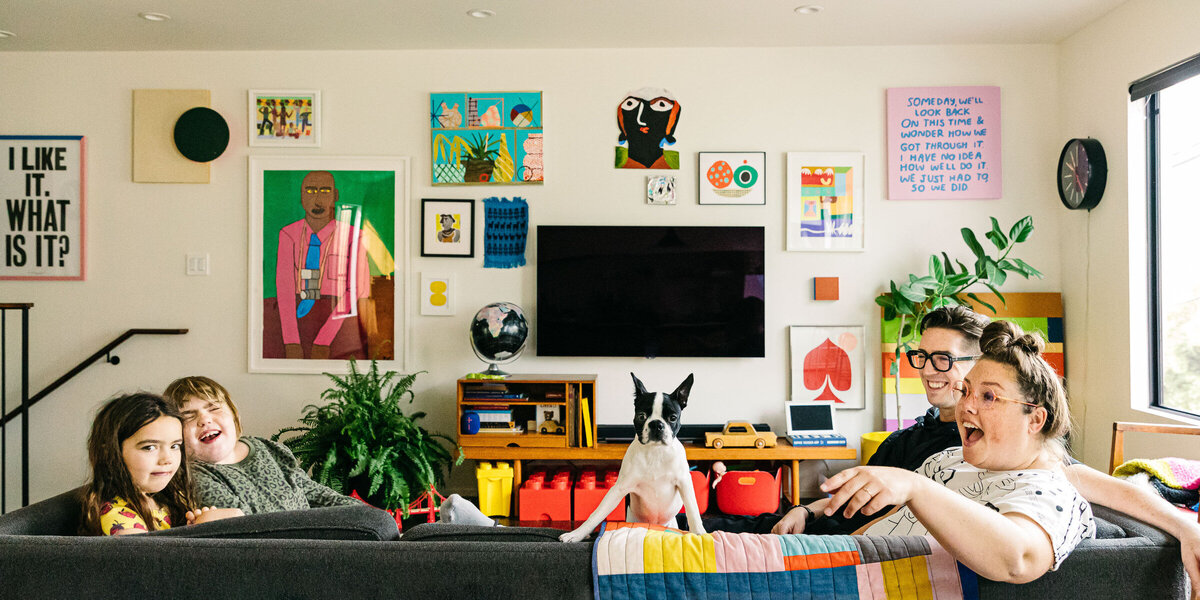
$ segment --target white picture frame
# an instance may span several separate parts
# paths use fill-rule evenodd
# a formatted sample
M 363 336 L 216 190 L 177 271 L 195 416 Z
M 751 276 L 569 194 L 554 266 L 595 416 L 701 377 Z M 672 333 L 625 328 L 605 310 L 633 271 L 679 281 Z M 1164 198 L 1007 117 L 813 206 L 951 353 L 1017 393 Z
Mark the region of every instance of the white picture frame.
M 321 146 L 323 123 L 321 116 L 321 92 L 317 90 L 248 90 L 248 113 L 247 130 L 249 147 L 298 147 L 315 148 Z M 279 110 L 282 102 L 283 111 Z
M 455 299 L 457 292 L 454 283 L 454 276 L 450 274 L 432 274 L 422 272 L 421 277 L 421 285 L 419 289 L 420 298 L 420 314 L 424 316 L 455 316 Z
M 789 335 L 791 385 L 790 401 L 813 404 L 828 403 L 839 409 L 864 409 L 866 405 L 865 349 L 865 326 L 859 325 L 844 326 L 789 326 Z
M 698 203 L 702 205 L 766 205 L 765 152 L 698 152 Z
M 856 252 L 865 250 L 865 233 L 864 154 L 859 152 L 788 152 L 787 157 L 787 199 L 786 250 L 793 251 L 838 252 Z M 830 172 L 825 175 L 814 172 L 818 170 Z

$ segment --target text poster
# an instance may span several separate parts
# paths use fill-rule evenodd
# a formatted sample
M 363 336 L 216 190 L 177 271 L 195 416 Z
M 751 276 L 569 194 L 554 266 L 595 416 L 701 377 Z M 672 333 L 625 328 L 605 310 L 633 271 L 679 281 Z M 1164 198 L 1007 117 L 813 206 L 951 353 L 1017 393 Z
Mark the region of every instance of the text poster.
M 0 229 L 4 247 L 4 258 L 0 265 L 0 279 L 39 279 L 80 280 L 84 278 L 84 138 L 80 136 L 0 136 L 0 192 L 4 205 L 4 214 Z
M 957 86 L 948 87 L 888 88 L 887 93 L 887 111 L 889 178 L 888 198 L 894 200 L 923 199 L 1000 199 L 1002 191 L 1000 100 L 1000 88 L 995 86 Z

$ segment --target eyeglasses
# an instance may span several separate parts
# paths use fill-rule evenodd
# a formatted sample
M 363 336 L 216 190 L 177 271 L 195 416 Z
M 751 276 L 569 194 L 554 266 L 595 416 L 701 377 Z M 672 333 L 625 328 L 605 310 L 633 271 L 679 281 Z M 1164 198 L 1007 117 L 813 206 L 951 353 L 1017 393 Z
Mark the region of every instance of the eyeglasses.
M 1037 404 L 1022 401 L 1000 396 L 989 390 L 984 390 L 978 397 L 985 409 L 989 409 L 993 407 L 996 401 L 1002 401 L 1011 402 L 1037 408 Z M 969 396 L 975 397 L 974 391 L 967 381 L 964 380 L 953 383 L 952 388 L 957 396 L 959 401 Z
M 929 353 L 923 350 L 908 350 L 906 354 L 909 364 L 915 369 L 923 369 L 927 361 L 931 360 L 933 368 L 939 372 L 946 372 L 950 370 L 956 362 L 975 360 L 980 357 L 977 355 L 956 357 L 946 352 L 941 351 Z

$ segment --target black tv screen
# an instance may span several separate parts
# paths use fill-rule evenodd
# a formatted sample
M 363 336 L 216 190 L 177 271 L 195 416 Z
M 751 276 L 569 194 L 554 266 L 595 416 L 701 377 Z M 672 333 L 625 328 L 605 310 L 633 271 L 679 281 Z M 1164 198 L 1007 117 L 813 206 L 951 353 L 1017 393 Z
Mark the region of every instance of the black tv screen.
M 537 271 L 536 350 L 539 356 L 732 357 L 764 357 L 765 280 L 764 275 L 764 228 L 756 227 L 570 226 L 537 226 Z

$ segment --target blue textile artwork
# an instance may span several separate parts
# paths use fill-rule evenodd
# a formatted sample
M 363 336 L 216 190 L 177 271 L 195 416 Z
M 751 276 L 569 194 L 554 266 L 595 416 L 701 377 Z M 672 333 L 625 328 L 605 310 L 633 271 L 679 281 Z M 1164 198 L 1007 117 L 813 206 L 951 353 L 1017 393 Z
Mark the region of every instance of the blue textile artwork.
M 511 200 L 494 197 L 484 199 L 485 226 L 484 237 L 484 268 L 514 268 L 526 265 L 525 251 L 528 228 L 528 206 L 526 201 L 518 196 Z

